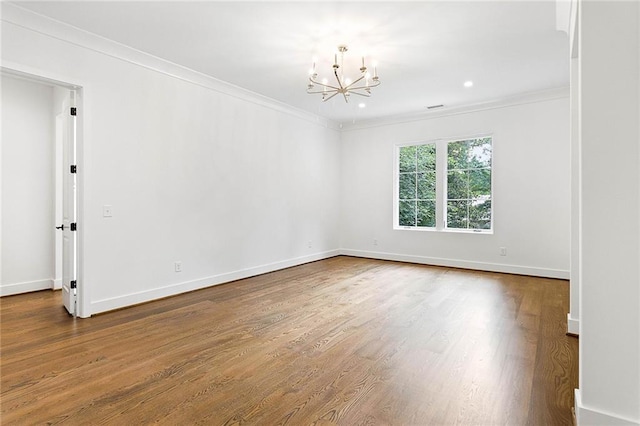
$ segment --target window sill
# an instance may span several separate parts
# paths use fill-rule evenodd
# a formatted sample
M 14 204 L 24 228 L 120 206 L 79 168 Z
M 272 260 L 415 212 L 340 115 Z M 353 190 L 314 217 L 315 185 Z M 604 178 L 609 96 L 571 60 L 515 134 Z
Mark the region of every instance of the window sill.
M 491 235 L 494 233 L 493 230 L 480 230 L 458 229 L 439 229 L 434 227 L 430 228 L 426 227 L 412 227 L 394 226 L 393 230 L 402 231 L 407 231 L 430 232 L 448 233 L 467 234 L 472 234 Z
M 453 233 L 474 234 L 480 234 L 489 235 L 493 234 L 493 230 L 484 230 L 462 229 L 442 229 L 442 232 Z

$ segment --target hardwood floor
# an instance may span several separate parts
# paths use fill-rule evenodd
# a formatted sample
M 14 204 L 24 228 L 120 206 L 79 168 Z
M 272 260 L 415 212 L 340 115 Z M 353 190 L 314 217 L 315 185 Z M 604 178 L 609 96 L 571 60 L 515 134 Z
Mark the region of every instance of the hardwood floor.
M 565 335 L 569 284 L 565 281 L 343 257 L 329 259 L 84 319 L 70 319 L 61 306 L 60 293 L 48 291 L 1 298 L 1 424 L 189 424 L 330 425 L 570 425 L 573 389 L 577 387 L 577 339 Z

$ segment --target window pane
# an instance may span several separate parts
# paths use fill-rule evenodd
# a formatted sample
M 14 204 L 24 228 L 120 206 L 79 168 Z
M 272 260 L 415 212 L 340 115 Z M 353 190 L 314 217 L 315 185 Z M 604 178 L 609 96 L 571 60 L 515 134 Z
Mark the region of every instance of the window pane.
M 448 145 L 448 169 L 454 169 L 481 168 L 491 166 L 492 151 L 491 138 L 483 138 L 479 139 L 475 139 L 451 142 Z
M 491 169 L 477 169 L 475 170 L 469 170 L 469 181 L 470 197 L 475 198 L 479 196 L 491 196 Z
M 416 201 L 399 201 L 399 226 L 416 226 Z
M 436 213 L 435 201 L 417 201 L 417 225 L 424 227 L 435 227 L 435 211 Z
M 416 146 L 406 146 L 400 148 L 399 161 L 399 172 L 412 172 L 416 170 Z
M 469 146 L 467 141 L 457 141 L 448 143 L 448 149 L 447 162 L 449 170 L 456 169 L 464 169 L 468 168 L 468 158 Z
M 476 199 L 471 202 L 469 210 L 470 220 L 469 227 L 475 229 L 491 229 L 491 200 L 487 199 Z
M 399 198 L 403 200 L 416 198 L 416 173 L 404 173 L 399 175 Z
M 484 138 L 480 139 L 475 139 L 468 141 L 469 145 L 468 160 L 469 167 L 477 168 L 484 167 L 490 167 L 491 165 L 492 151 L 491 138 Z
M 436 176 L 435 172 L 431 172 L 427 173 L 421 173 L 417 175 L 418 182 L 417 183 L 417 199 L 427 199 L 431 200 L 436 198 L 435 194 L 436 188 Z
M 469 198 L 468 181 L 468 171 L 448 171 L 447 188 L 447 199 L 465 199 Z
M 417 165 L 418 171 L 435 171 L 436 165 L 436 148 L 435 144 L 428 144 L 426 145 L 422 145 L 417 147 Z
M 467 214 L 468 212 L 468 203 L 467 199 L 462 201 L 448 201 L 447 206 L 447 228 L 467 228 L 468 220 Z

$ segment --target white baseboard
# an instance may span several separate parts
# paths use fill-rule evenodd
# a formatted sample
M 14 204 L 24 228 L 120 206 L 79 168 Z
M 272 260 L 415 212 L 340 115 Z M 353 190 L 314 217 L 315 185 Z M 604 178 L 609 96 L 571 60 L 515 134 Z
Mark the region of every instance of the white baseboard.
M 348 249 L 338 249 L 245 269 L 174 284 L 163 287 L 92 302 L 90 308 L 90 315 L 121 308 L 208 287 L 254 276 L 306 263 L 342 255 L 367 258 L 398 261 L 439 266 L 443 266 L 477 270 L 564 279 L 568 279 L 569 271 L 508 265 L 466 261 L 378 252 L 373 252 Z
M 57 290 L 62 289 L 62 279 L 60 278 L 56 279 L 52 279 L 52 289 Z
M 250 268 L 226 273 L 185 282 L 178 283 L 163 287 L 108 299 L 99 300 L 91 303 L 90 315 L 121 308 L 187 292 L 267 273 L 311 262 L 334 257 L 340 255 L 339 249 L 323 252 Z
M 579 335 L 579 319 L 576 319 L 572 318 L 571 313 L 567 313 L 567 333 L 578 335 Z
M 52 289 L 52 279 L 44 279 L 35 281 L 6 284 L 2 284 L 0 287 L 0 297 L 43 290 Z
M 340 254 L 350 256 L 386 260 L 390 260 L 438 266 L 442 266 L 485 271 L 506 273 L 560 279 L 569 279 L 569 271 L 543 268 L 482 262 L 420 256 L 391 253 L 366 251 L 349 249 L 341 249 Z
M 582 405 L 581 397 L 581 393 L 579 389 L 575 389 L 575 413 L 578 426 L 636 426 L 640 425 L 640 421 L 634 421 L 620 417 L 612 413 L 608 413 Z

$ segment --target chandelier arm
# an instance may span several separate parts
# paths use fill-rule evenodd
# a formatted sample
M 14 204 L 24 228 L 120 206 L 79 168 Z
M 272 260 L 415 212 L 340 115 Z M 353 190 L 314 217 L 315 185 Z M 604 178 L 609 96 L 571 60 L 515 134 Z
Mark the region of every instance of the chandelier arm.
M 330 96 L 325 99 L 321 100 L 324 102 L 328 101 L 329 100 L 335 96 L 340 92 L 337 91 Z
M 327 94 L 335 92 L 339 92 L 336 90 L 328 90 L 314 91 L 310 91 L 308 89 L 306 93 L 311 94 Z
M 347 90 L 351 90 L 353 85 L 354 85 L 360 81 L 365 77 L 363 76 L 361 76 L 361 77 L 351 83 L 344 88 Z
M 370 84 L 369 86 L 363 86 L 353 87 L 349 87 L 349 90 L 361 90 L 369 88 L 369 89 L 374 88 L 380 85 L 380 84 L 379 80 L 375 85 Z
M 335 87 L 328 84 L 325 84 L 321 82 L 315 80 L 311 77 L 310 76 L 309 81 L 315 85 L 316 85 L 328 88 L 328 89 L 337 90 L 341 90 L 337 87 Z M 313 92 L 316 93 L 322 93 L 320 92 Z
M 369 97 L 372 95 L 368 94 L 365 94 L 361 93 L 351 90 L 348 92 L 351 94 L 353 94 L 364 97 Z

